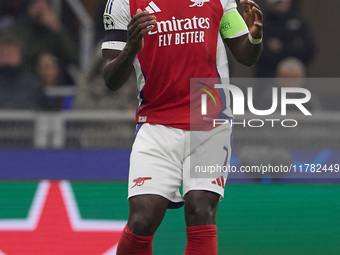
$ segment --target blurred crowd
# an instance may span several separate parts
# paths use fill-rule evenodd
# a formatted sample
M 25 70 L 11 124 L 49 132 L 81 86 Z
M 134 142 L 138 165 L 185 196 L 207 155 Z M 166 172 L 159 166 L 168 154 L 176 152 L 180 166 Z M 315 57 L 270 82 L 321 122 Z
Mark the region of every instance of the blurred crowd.
M 74 35 L 75 31 L 67 31 L 75 25 L 63 23 L 54 12 L 50 0 L 16 0 L 6 1 L 0 0 L 0 109 L 27 109 L 50 110 L 85 109 L 108 109 L 133 110 L 137 105 L 137 90 L 132 77 L 127 86 L 118 92 L 112 92 L 105 87 L 101 72 L 102 62 L 100 47 L 104 32 L 102 21 L 102 15 L 107 0 L 97 0 L 97 11 L 92 15 L 95 23 L 95 34 L 96 44 L 93 48 L 93 54 L 90 68 L 84 72 L 79 68 L 79 43 Z M 293 5 L 293 0 L 266 0 L 262 8 L 264 13 L 264 52 L 256 67 L 256 77 L 263 78 L 272 78 L 276 77 L 285 78 L 308 77 L 307 69 L 316 54 L 316 50 L 312 31 Z M 59 96 L 52 93 L 47 93 L 47 88 L 57 88 L 66 87 L 73 88 L 74 93 L 71 97 Z M 259 85 L 256 92 L 264 104 L 270 96 L 266 94 L 266 87 Z M 313 104 L 316 109 L 322 109 L 320 102 L 316 99 Z M 70 70 L 79 70 L 74 73 Z
M 66 110 L 71 109 L 134 109 L 137 104 L 137 89 L 132 85 L 128 86 L 120 93 L 114 93 L 105 88 L 101 73 L 102 62 L 100 51 L 100 46 L 104 31 L 102 26 L 96 29 L 96 38 L 98 46 L 94 45 L 91 67 L 85 72 L 79 68 L 79 46 L 75 36 L 71 36 L 74 31 L 68 31 L 69 24 L 62 23 L 53 10 L 50 0 L 16 0 L 6 1 L 0 0 L 0 109 Z M 98 17 L 94 18 L 98 24 L 102 24 L 102 15 L 106 0 L 98 5 Z M 60 88 L 73 88 L 65 91 L 70 91 L 69 95 L 60 92 Z
M 267 4 L 265 9 L 264 18 L 264 36 L 263 40 L 264 44 L 264 50 L 256 69 L 256 76 L 262 78 L 269 78 L 275 76 L 279 63 L 285 59 L 293 57 L 300 60 L 303 65 L 308 66 L 315 56 L 315 43 L 313 34 L 308 25 L 300 16 L 296 9 L 293 8 L 293 0 L 266 0 Z
M 5 109 L 52 109 L 57 110 L 61 108 L 61 99 L 50 98 L 44 93 L 44 88 L 48 86 L 55 86 L 69 84 L 74 84 L 74 81 L 67 71 L 68 65 L 77 65 L 78 58 L 76 45 L 54 13 L 46 0 L 35 0 L 29 1 L 15 0 L 13 1 L 1 1 L 1 9 L 2 11 L 0 21 L 1 32 L 0 43 L 0 51 L 6 53 L 1 57 L 0 87 L 1 93 L 0 108 Z

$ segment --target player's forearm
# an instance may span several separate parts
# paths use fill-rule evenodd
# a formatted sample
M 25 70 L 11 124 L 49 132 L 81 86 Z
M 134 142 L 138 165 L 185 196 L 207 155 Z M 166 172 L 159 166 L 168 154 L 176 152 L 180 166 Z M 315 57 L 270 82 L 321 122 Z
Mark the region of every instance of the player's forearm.
M 240 63 L 247 66 L 251 66 L 255 64 L 261 56 L 263 48 L 263 43 L 257 44 L 252 44 L 248 38 L 248 36 L 245 36 L 239 46 L 235 55 L 236 60 Z
M 105 83 L 107 87 L 111 90 L 115 91 L 122 87 L 124 84 L 129 78 L 133 69 L 133 63 L 136 56 L 136 54 L 131 52 L 128 48 L 124 48 L 122 52 L 115 58 L 109 58 L 113 60 L 111 60 L 107 61 L 104 66 L 103 71 Z M 107 54 L 108 53 L 103 53 L 105 59 L 105 54 Z

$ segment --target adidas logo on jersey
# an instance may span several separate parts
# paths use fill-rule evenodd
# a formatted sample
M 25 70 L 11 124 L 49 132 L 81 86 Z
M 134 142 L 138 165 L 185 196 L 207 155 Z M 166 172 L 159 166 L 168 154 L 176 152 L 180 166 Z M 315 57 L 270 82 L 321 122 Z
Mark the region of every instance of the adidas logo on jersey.
M 147 11 L 151 14 L 154 13 L 160 13 L 161 11 L 159 7 L 152 1 L 151 1 L 145 9 Z
M 188 7 L 193 7 L 198 6 L 196 7 L 201 7 L 205 4 L 203 3 L 210 2 L 210 0 L 189 0 L 194 3 Z
M 223 188 L 225 187 L 225 182 L 224 177 L 220 176 L 222 177 L 215 179 L 217 180 L 212 181 L 212 184 L 215 184 Z

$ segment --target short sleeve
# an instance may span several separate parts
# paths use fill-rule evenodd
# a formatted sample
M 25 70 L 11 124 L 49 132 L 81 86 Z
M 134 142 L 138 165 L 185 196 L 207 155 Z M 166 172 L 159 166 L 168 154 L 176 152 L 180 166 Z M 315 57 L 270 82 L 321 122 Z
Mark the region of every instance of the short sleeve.
M 237 7 L 236 1 L 234 0 L 221 0 L 221 1 L 223 8 L 224 13 L 222 14 L 224 15 L 236 9 Z
M 221 0 L 221 3 L 223 7 L 223 15 L 220 26 L 220 32 L 222 36 L 223 39 L 230 38 L 235 38 L 243 35 L 249 33 L 249 31 L 243 18 L 240 14 L 237 9 L 237 5 L 235 0 Z
M 122 50 L 125 46 L 127 39 L 127 27 L 131 19 L 129 3 L 129 0 L 108 0 L 105 9 L 103 16 L 103 21 L 105 30 L 105 34 L 104 41 L 102 45 L 102 49 L 109 49 Z

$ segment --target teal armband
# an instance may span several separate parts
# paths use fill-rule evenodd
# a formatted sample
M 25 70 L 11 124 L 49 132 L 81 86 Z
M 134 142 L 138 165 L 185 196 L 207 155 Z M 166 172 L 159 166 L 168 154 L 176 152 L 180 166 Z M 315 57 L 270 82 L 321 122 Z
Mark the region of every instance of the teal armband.
M 224 39 L 229 38 L 247 28 L 247 26 L 244 20 L 237 10 L 236 9 L 228 13 L 223 16 L 220 24 L 220 28 L 219 30 L 223 38 Z

